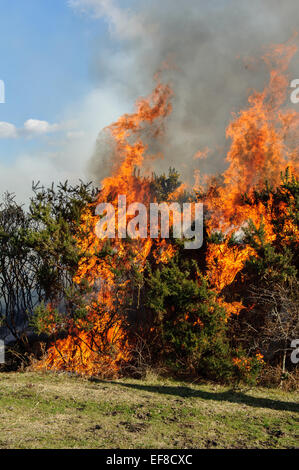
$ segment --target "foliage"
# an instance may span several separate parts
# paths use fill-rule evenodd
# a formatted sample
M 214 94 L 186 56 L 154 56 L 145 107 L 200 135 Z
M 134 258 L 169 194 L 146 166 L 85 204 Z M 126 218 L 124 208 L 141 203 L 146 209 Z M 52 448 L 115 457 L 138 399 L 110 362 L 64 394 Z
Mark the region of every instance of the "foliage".
M 35 250 L 28 242 L 28 233 L 35 230 L 35 226 L 34 222 L 26 212 L 23 207 L 16 202 L 14 196 L 8 193 L 3 196 L 3 201 L 0 207 L 0 318 L 3 329 L 3 336 L 11 334 L 21 342 L 24 336 L 24 329 L 30 313 L 34 307 L 42 298 L 42 290 L 36 274 L 41 268 L 41 261 Z
M 34 193 L 29 210 L 30 217 L 35 223 L 35 228 L 28 233 L 28 244 L 33 247 L 41 261 L 40 269 L 36 272 L 40 288 L 44 290 L 45 301 L 57 301 L 63 297 L 65 289 L 72 284 L 73 277 L 77 271 L 80 258 L 84 256 L 76 241 L 76 237 L 87 236 L 80 232 L 81 227 L 80 222 L 87 205 L 93 201 L 96 191 L 90 184 L 81 183 L 73 187 L 66 182 L 59 184 L 56 189 L 54 185 L 46 189 L 37 185 L 33 187 Z
M 14 196 L 9 194 L 4 195 L 3 202 L 0 208 L 0 269 L 1 325 L 20 341 L 25 340 L 28 321 L 36 307 L 42 302 L 47 303 L 55 300 L 57 304 L 68 299 L 65 291 L 70 287 L 74 288 L 72 278 L 77 269 L 79 259 L 84 254 L 79 252 L 75 239 L 77 234 L 81 215 L 87 204 L 91 202 L 95 193 L 90 184 L 80 184 L 73 187 L 66 183 L 46 189 L 37 185 L 33 186 L 33 194 L 28 211 L 16 202 Z
M 155 347 L 159 347 L 160 354 L 169 366 L 178 373 L 184 371 L 184 374 L 199 374 L 212 378 L 222 378 L 229 373 L 229 360 L 230 354 L 226 334 L 226 311 L 217 303 L 215 293 L 210 289 L 207 281 L 199 272 L 195 262 L 183 262 L 176 257 L 167 265 L 153 271 L 149 270 L 147 282 L 147 294 L 146 305 L 154 314 L 155 333 L 160 332 Z

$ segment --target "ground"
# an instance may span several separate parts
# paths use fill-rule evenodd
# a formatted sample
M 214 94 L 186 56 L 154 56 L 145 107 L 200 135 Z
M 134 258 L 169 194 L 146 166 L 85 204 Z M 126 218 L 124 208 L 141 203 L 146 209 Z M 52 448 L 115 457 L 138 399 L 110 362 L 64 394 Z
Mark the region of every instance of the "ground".
M 90 380 L 65 374 L 26 372 L 22 373 L 0 373 L 0 448 L 186 448 L 299 448 L 299 393 L 270 389 L 257 388 L 241 392 L 232 391 L 227 387 L 211 384 L 190 384 L 162 379 L 154 376 L 145 380 L 124 379 L 112 381 Z

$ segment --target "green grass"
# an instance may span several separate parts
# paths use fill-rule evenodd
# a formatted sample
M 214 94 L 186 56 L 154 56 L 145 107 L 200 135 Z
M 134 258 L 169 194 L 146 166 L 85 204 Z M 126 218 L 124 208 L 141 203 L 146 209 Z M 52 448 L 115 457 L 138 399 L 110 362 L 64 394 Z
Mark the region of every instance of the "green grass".
M 113 381 L 90 380 L 63 374 L 27 372 L 23 373 L 0 373 L 0 402 L 0 448 L 219 448 L 292 448 L 299 447 L 299 392 L 284 392 L 280 390 L 256 388 L 245 392 L 237 392 L 225 387 L 212 384 L 190 384 L 151 377 L 144 381 L 129 379 Z

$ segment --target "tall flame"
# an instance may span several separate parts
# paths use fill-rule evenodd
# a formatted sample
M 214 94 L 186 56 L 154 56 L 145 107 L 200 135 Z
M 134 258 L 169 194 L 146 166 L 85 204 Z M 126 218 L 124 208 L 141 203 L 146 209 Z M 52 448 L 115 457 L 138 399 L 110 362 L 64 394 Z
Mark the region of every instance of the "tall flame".
M 135 113 L 126 114 L 106 129 L 114 139 L 115 147 L 115 154 L 113 174 L 102 181 L 102 188 L 95 202 L 85 209 L 81 230 L 85 237 L 78 237 L 77 243 L 85 255 L 81 260 L 74 280 L 78 285 L 83 279 L 97 287 L 97 302 L 91 302 L 89 320 L 93 327 L 90 331 L 84 331 L 83 322 L 70 330 L 69 336 L 65 339 L 60 339 L 48 350 L 46 358 L 39 363 L 38 367 L 70 370 L 91 375 L 99 373 L 111 375 L 116 372 L 121 361 L 127 361 L 130 356 L 130 347 L 127 343 L 121 320 L 115 308 L 114 296 L 118 295 L 118 304 L 123 304 L 129 279 L 124 279 L 122 285 L 116 282 L 115 269 L 120 267 L 129 271 L 132 261 L 139 272 L 144 270 L 147 258 L 152 249 L 156 262 L 166 263 L 174 254 L 174 249 L 163 240 L 154 242 L 150 237 L 136 240 L 128 247 L 127 241 L 121 238 L 117 230 L 113 242 L 113 251 L 110 257 L 102 257 L 96 256 L 104 246 L 105 240 L 99 239 L 95 234 L 96 225 L 99 219 L 94 213 L 95 206 L 103 202 L 113 203 L 118 220 L 118 195 L 126 195 L 127 204 L 138 201 L 148 206 L 150 202 L 150 180 L 145 177 L 136 177 L 135 168 L 146 170 L 153 156 L 147 154 L 147 147 L 140 137 L 145 128 L 153 138 L 158 138 L 163 132 L 163 121 L 172 111 L 170 100 L 172 92 L 168 85 L 164 85 L 158 81 L 156 88 L 150 96 L 137 102 Z M 98 305 L 106 306 L 100 314 L 96 311 Z
M 207 209 L 210 214 L 207 224 L 208 232 L 220 230 L 228 235 L 239 230 L 249 219 L 258 227 L 263 222 L 265 232 L 268 241 L 273 241 L 275 237 L 272 230 L 270 203 L 268 212 L 263 204 L 253 207 L 242 204 L 242 195 L 246 194 L 250 197 L 254 190 L 262 186 L 267 181 L 272 187 L 277 187 L 281 180 L 281 175 L 288 167 L 293 174 L 298 174 L 298 135 L 299 115 L 295 110 L 282 109 L 287 96 L 289 80 L 286 73 L 289 63 L 297 49 L 292 40 L 283 45 L 272 46 L 264 58 L 267 65 L 273 67 L 270 71 L 270 82 L 261 93 L 254 92 L 248 99 L 249 106 L 238 114 L 233 114 L 233 120 L 229 125 L 225 135 L 232 140 L 226 159 L 229 165 L 223 176 L 223 184 L 216 184 L 211 177 L 209 181 L 209 188 L 204 198 Z M 219 293 L 226 286 L 231 284 L 237 274 L 243 267 L 246 260 L 250 256 L 254 255 L 254 250 L 247 246 L 229 246 L 228 240 L 220 245 L 209 245 L 207 257 L 209 279 Z

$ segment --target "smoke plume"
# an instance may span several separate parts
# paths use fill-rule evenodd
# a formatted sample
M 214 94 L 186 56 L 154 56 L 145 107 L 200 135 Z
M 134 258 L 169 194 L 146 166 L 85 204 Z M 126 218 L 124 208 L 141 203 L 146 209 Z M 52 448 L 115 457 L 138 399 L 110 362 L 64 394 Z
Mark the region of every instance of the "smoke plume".
M 110 43 L 107 50 L 96 52 L 91 69 L 94 79 L 101 81 L 101 86 L 114 88 L 115 93 L 134 102 L 140 96 L 146 96 L 153 89 L 153 75 L 160 69 L 163 81 L 169 81 L 174 91 L 172 115 L 168 119 L 165 137 L 157 143 L 149 142 L 149 153 L 163 153 L 164 159 L 157 162 L 159 171 L 167 171 L 169 166 L 174 166 L 190 181 L 195 167 L 203 173 L 217 173 L 225 168 L 225 155 L 228 143 L 225 137 L 225 130 L 232 117 L 232 112 L 236 112 L 246 104 L 251 89 L 263 90 L 269 72 L 261 59 L 268 45 L 286 42 L 295 32 L 298 22 L 298 9 L 296 0 L 253 0 L 249 2 L 237 0 L 162 0 L 142 0 L 119 3 L 107 0 L 71 0 L 71 5 L 96 17 L 104 17 L 109 25 Z M 89 167 L 93 179 L 100 181 L 109 169 L 109 143 L 101 131 Z M 297 53 L 290 69 L 290 80 L 299 77 L 299 62 Z M 207 158 L 193 159 L 197 151 L 207 151 Z

